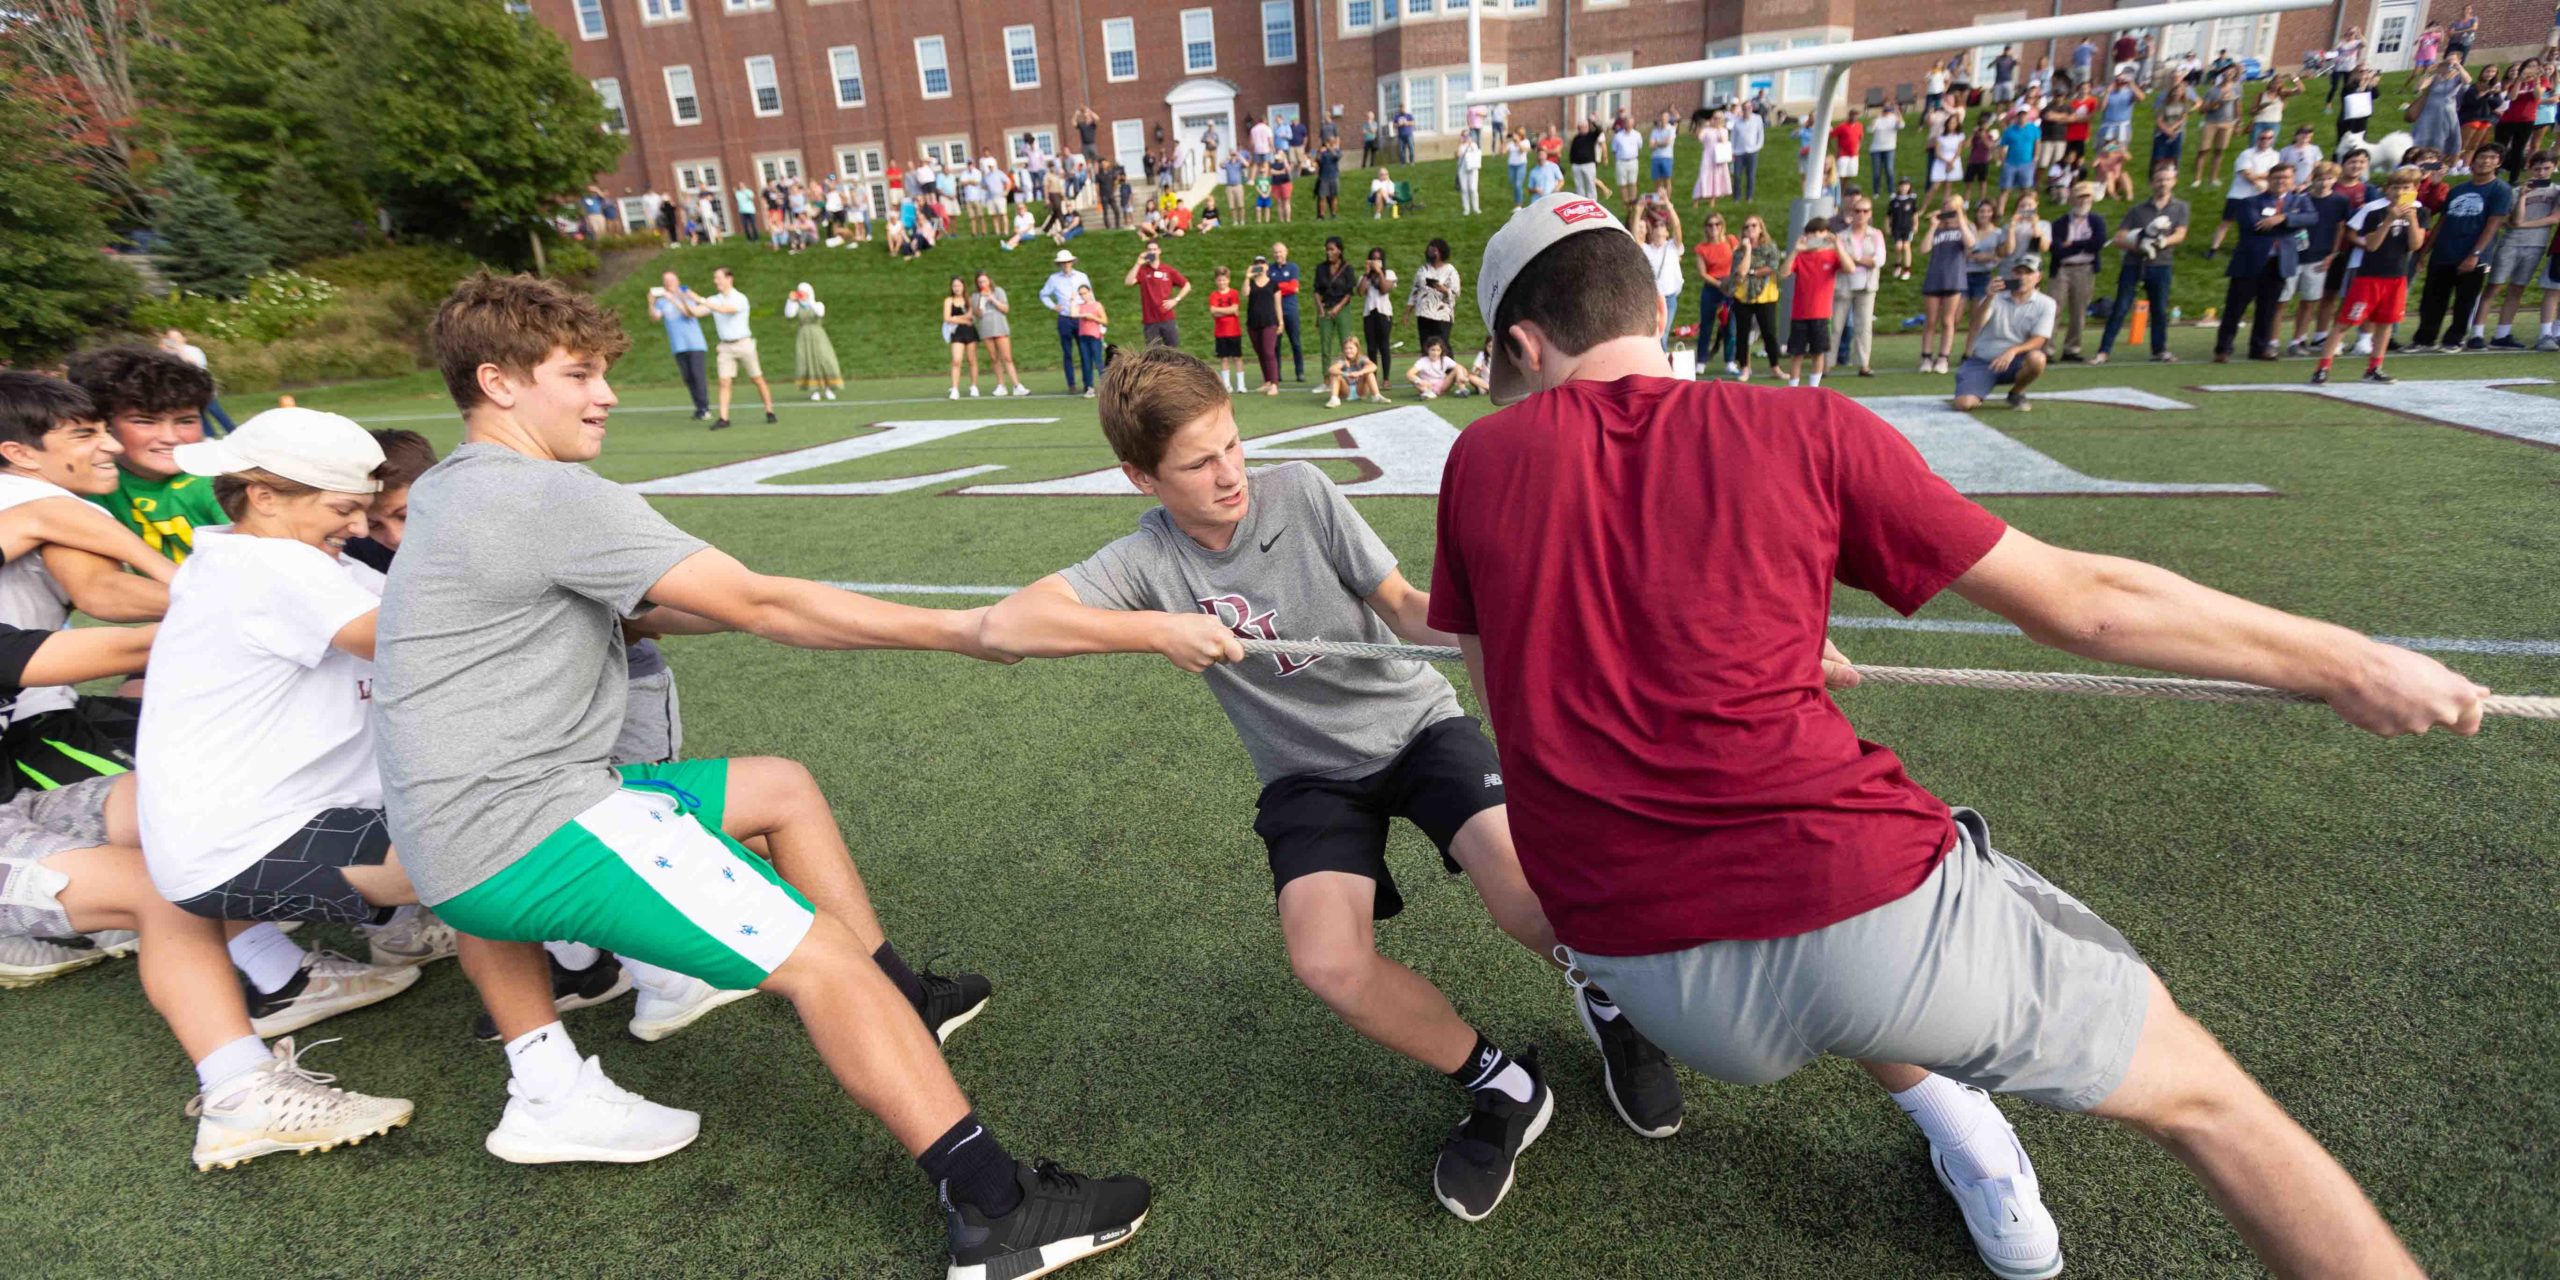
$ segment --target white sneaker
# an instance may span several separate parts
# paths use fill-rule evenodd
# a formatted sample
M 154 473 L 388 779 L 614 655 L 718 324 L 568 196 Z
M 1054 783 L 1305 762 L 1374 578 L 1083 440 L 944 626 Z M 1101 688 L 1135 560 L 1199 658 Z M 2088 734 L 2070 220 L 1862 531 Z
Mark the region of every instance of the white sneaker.
M 416 966 L 391 967 L 366 964 L 323 949 L 305 956 L 295 977 L 275 993 L 260 993 L 251 988 L 245 991 L 254 1032 L 264 1039 L 286 1034 L 334 1016 L 386 1000 L 416 984 L 422 973 Z
M 109 958 L 109 951 L 83 939 L 73 945 L 20 936 L 0 937 L 0 989 L 29 987 L 73 971 L 102 962 Z
M 969 398 L 980 398 L 980 391 L 979 387 L 973 384 L 968 390 L 968 394 Z
M 307 1154 L 362 1142 L 408 1122 L 414 1107 L 408 1099 L 372 1097 L 331 1086 L 336 1077 L 300 1067 L 295 1043 L 289 1037 L 273 1044 L 274 1062 L 240 1079 L 224 1083 L 219 1100 L 200 1093 L 186 1105 L 186 1114 L 200 1119 L 192 1157 L 198 1171 L 233 1167 L 259 1156 L 288 1150 Z
M 139 949 L 138 932 L 127 930 L 105 930 L 86 935 L 90 941 L 111 958 L 124 958 L 136 954 Z
M 1026 397 L 1032 394 L 1026 386 L 1016 383 L 1013 388 L 1013 394 L 1018 397 Z
M 816 402 L 822 399 L 822 392 L 812 391 L 809 396 L 810 402 Z
M 995 397 L 1006 397 L 1010 395 L 1010 391 L 1007 385 L 999 383 L 993 389 L 991 394 Z
M 1339 395 L 1330 395 L 1327 401 L 1325 407 L 1330 408 L 1338 408 L 1343 403 Z
M 368 959 L 372 965 L 380 967 L 418 966 L 455 956 L 457 949 L 455 929 L 443 922 L 431 911 L 422 907 L 379 929 L 358 929 L 368 942 Z
M 1940 1184 L 1957 1203 L 1981 1259 L 2001 1280 L 2046 1280 L 2064 1269 L 2057 1226 L 2040 1199 L 2040 1186 L 2027 1155 L 2005 1117 L 1998 1117 L 2001 1134 L 2015 1152 L 2018 1174 L 1960 1183 L 1951 1176 L 1944 1153 L 1932 1143 L 1929 1162 Z M 1987 1101 L 1988 1095 L 1966 1086 Z
M 961 398 L 959 390 L 955 387 L 949 389 L 947 398 L 955 401 Z
M 1371 397 L 1371 402 L 1381 404 L 1392 403 L 1387 395 L 1380 393 Z
M 614 1084 L 604 1073 L 598 1058 L 589 1056 L 583 1064 L 576 1086 L 559 1099 L 540 1103 L 527 1099 L 517 1081 L 509 1080 L 510 1099 L 499 1125 L 487 1136 L 484 1146 L 492 1155 L 512 1163 L 533 1164 L 581 1161 L 640 1163 L 663 1157 L 687 1146 L 699 1135 L 699 1114 L 653 1103 Z
M 673 975 L 662 987 L 655 982 L 637 984 L 634 1011 L 627 1028 L 632 1036 L 647 1043 L 663 1040 L 718 1008 L 756 994 L 755 989 L 725 990 L 688 976 Z
M 838 393 L 832 389 L 828 389 L 824 391 L 824 398 L 828 401 L 834 401 L 838 399 Z

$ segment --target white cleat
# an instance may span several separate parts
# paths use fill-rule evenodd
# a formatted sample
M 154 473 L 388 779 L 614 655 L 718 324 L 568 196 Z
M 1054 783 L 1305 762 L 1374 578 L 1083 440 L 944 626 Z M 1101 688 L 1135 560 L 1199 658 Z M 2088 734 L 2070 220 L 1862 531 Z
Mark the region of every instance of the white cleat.
M 139 949 L 139 933 L 129 930 L 106 930 L 87 935 L 92 943 L 112 958 L 124 958 L 136 954 Z
M 1961 1183 L 1952 1176 L 1943 1153 L 1932 1143 L 1929 1159 L 1933 1173 L 1961 1210 L 1969 1233 L 1984 1264 L 2003 1280 L 2045 1280 L 2062 1272 L 2063 1262 L 2057 1225 L 2040 1200 L 2040 1186 L 2031 1164 L 2008 1121 L 1999 1119 L 2003 1137 L 2015 1151 L 2018 1174 Z
M 420 979 L 421 969 L 414 966 L 391 967 L 367 964 L 324 949 L 307 955 L 293 980 L 272 994 L 246 990 L 253 1029 L 261 1038 L 277 1037 L 349 1011 L 384 1001 L 410 988 Z
M 292 1039 L 277 1040 L 272 1063 L 239 1079 L 225 1082 L 218 1100 L 201 1093 L 188 1103 L 186 1113 L 200 1120 L 192 1157 L 197 1170 L 228 1169 L 262 1155 L 291 1150 L 303 1154 L 354 1145 L 409 1122 L 414 1108 L 408 1099 L 373 1097 L 333 1087 L 334 1076 L 302 1068 Z
M 368 942 L 370 964 L 379 967 L 413 967 L 456 956 L 456 931 L 430 911 L 422 907 L 379 929 L 359 929 Z
M 576 1162 L 642 1163 L 668 1155 L 690 1144 L 699 1135 L 699 1114 L 653 1103 L 614 1084 L 604 1073 L 598 1058 L 586 1058 L 575 1087 L 559 1099 L 541 1103 L 526 1098 L 517 1082 L 509 1080 L 510 1099 L 499 1125 L 486 1138 L 484 1145 L 493 1156 L 517 1164 Z
M 111 958 L 107 950 L 84 939 L 70 945 L 23 936 L 0 937 L 0 989 L 29 987 Z
M 671 974 L 668 982 L 637 983 L 634 1011 L 628 1025 L 630 1035 L 647 1043 L 662 1040 L 687 1027 L 713 1010 L 756 994 L 755 989 L 725 990 L 688 976 Z

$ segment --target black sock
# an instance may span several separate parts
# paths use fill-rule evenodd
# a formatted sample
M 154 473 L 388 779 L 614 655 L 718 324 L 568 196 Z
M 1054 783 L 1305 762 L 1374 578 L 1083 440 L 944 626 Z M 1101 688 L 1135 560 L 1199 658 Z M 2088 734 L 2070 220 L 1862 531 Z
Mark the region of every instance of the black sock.
M 948 1205 L 969 1204 L 990 1218 L 1008 1215 L 1021 1203 L 1022 1195 L 1017 1179 L 1017 1165 L 1009 1153 L 971 1111 L 915 1159 Z
M 918 978 L 895 951 L 893 945 L 885 941 L 873 954 L 872 959 L 898 988 L 910 1004 L 921 1008 L 924 1000 L 923 988 Z
M 1465 1064 L 1448 1074 L 1449 1078 L 1471 1092 L 1489 1087 L 1494 1080 L 1510 1062 L 1508 1056 L 1479 1032 L 1472 1050 Z

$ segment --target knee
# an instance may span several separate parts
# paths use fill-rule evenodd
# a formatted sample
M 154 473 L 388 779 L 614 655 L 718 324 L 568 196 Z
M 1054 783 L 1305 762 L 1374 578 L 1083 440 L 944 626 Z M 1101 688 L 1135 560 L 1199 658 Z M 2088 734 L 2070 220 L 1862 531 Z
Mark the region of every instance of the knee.
M 1293 975 L 1302 985 L 1328 1005 L 1338 1007 L 1356 1000 L 1360 988 L 1377 957 L 1374 950 L 1351 945 L 1324 945 L 1291 948 L 1290 962 Z
M 1953 398 L 1951 402 L 1953 408 L 1959 411 L 1969 411 L 1981 406 L 1982 400 L 1976 397 L 1959 395 Z

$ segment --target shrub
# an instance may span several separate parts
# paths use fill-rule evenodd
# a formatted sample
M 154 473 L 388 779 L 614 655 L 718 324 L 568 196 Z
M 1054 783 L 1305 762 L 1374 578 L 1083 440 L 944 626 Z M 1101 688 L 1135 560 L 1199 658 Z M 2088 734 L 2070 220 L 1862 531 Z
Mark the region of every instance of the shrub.
M 342 294 L 331 282 L 290 271 L 277 271 L 252 278 L 240 298 L 228 299 L 174 290 L 167 298 L 148 300 L 134 308 L 133 323 L 146 332 L 175 327 L 221 339 L 254 342 L 272 342 L 313 324 Z
M 481 265 L 477 259 L 457 248 L 442 244 L 416 244 L 387 247 L 313 261 L 305 266 L 307 272 L 349 289 L 390 287 L 431 303 L 441 301 L 459 281 Z

